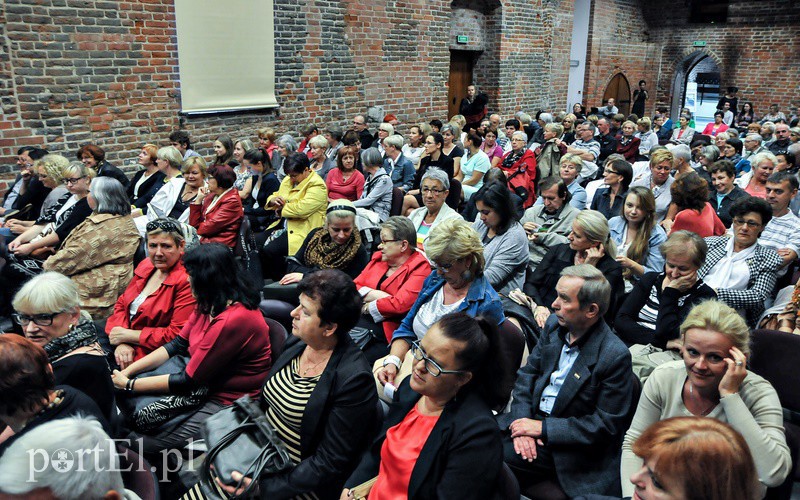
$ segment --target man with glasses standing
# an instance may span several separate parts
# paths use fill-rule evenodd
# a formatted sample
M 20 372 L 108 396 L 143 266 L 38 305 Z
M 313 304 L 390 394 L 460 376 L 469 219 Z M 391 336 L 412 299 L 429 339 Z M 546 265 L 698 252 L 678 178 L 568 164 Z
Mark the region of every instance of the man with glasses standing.
M 512 396 L 511 411 L 498 417 L 498 423 L 504 433 L 504 459 L 520 482 L 524 492 L 530 487 L 543 482 L 555 482 L 569 498 L 586 495 L 620 495 L 618 477 L 614 477 L 620 466 L 620 441 L 628 427 L 635 407 L 635 386 L 629 351 L 602 318 L 609 306 L 611 286 L 601 272 L 591 265 L 583 264 L 564 269 L 556 286 L 557 297 L 552 306 L 555 313 L 548 318 L 537 344 L 531 353 L 525 366 L 519 370 Z

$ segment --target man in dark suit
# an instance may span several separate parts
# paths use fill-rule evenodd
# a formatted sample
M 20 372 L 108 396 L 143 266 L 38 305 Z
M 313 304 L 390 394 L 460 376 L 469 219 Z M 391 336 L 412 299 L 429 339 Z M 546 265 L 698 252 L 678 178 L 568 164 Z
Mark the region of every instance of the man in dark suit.
M 505 460 L 514 472 L 523 488 L 546 481 L 556 482 L 568 497 L 593 494 L 619 496 L 620 444 L 635 408 L 637 386 L 631 368 L 631 359 L 627 348 L 602 319 L 610 303 L 611 287 L 601 272 L 591 265 L 584 264 L 565 268 L 556 286 L 557 296 L 552 305 L 554 313 L 546 323 L 538 343 L 518 375 L 510 413 L 497 417 L 501 429 L 509 431 L 504 443 Z

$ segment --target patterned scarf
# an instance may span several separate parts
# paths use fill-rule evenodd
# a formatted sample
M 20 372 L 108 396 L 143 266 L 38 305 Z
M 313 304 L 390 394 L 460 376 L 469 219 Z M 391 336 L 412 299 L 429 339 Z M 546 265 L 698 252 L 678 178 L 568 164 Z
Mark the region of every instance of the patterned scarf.
M 98 341 L 94 324 L 91 320 L 86 319 L 82 319 L 78 324 L 71 328 L 66 335 L 53 339 L 43 347 L 51 362 L 58 360 L 78 348 L 91 345 Z
M 304 257 L 307 265 L 317 267 L 321 269 L 343 269 L 352 261 L 361 245 L 361 239 L 359 231 L 355 227 L 350 237 L 346 243 L 342 245 L 335 243 L 326 229 L 322 228 L 316 232 L 308 244 L 306 250 Z
M 525 150 L 524 149 L 516 153 L 513 149 L 510 151 L 502 161 L 502 167 L 508 170 L 512 169 L 514 165 L 523 155 Z

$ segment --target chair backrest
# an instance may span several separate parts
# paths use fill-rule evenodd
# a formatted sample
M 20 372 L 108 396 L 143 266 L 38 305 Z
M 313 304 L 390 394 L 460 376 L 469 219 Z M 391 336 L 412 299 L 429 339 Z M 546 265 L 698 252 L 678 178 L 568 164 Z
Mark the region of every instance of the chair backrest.
M 453 178 L 450 181 L 450 186 L 449 193 L 445 201 L 448 206 L 457 211 L 458 211 L 461 199 L 462 186 L 460 180 Z
M 118 445 L 117 449 L 120 462 L 120 469 L 122 472 L 123 483 L 125 487 L 133 492 L 143 500 L 158 500 L 160 496 L 157 479 L 149 463 L 142 457 L 132 450 Z
M 505 383 L 503 391 L 506 396 L 505 401 L 507 402 L 511 395 L 516 379 L 516 374 L 521 364 L 523 354 L 525 346 L 525 337 L 523 333 L 515 324 L 507 320 L 500 325 L 499 338 L 503 361 L 503 367 L 506 372 Z
M 494 492 L 493 499 L 498 500 L 503 500 L 518 499 L 521 497 L 520 486 L 514 474 L 506 463 L 502 463 L 502 468 L 498 477 Z
M 390 216 L 397 216 L 402 215 L 402 208 L 404 197 L 404 193 L 402 189 L 398 187 L 394 187 L 392 193 L 392 199 L 390 211 Z
M 771 330 L 754 330 L 751 336 L 752 343 L 749 364 L 752 371 L 769 381 L 775 389 L 784 408 L 800 416 L 800 385 L 794 377 L 786 376 L 791 370 L 800 355 L 800 335 Z
M 288 335 L 287 331 L 281 323 L 273 319 L 265 317 L 265 320 L 269 328 L 269 332 L 271 351 L 273 362 L 279 357 L 283 350 L 284 345 L 287 339 Z
M 147 257 L 147 248 L 146 250 L 147 243 L 147 239 L 142 237 L 140 243 L 137 247 L 134 254 L 133 261 L 134 269 Z

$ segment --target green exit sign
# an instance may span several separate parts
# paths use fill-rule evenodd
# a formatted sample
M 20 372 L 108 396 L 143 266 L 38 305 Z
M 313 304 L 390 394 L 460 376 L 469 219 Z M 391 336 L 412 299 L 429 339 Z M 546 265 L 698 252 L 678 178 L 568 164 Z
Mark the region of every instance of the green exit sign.
M 694 41 L 693 44 L 694 47 L 705 47 L 706 45 L 706 41 Z
M 469 40 L 468 36 L 464 35 L 458 35 L 457 38 L 457 43 L 460 44 L 467 44 Z

